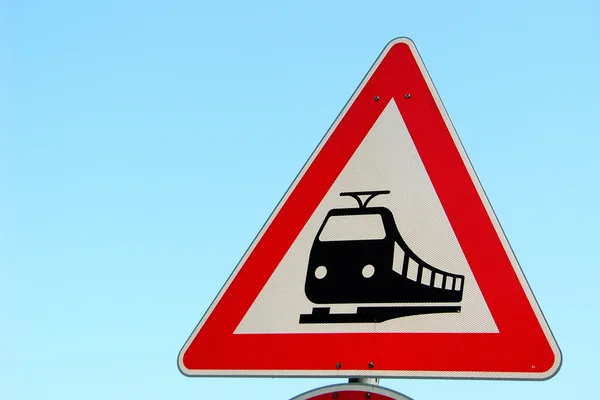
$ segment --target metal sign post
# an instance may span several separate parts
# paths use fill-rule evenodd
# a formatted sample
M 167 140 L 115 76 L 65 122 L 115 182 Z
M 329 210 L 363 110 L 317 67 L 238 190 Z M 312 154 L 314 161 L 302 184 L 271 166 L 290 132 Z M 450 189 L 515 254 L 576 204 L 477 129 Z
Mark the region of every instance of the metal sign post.
M 367 377 L 369 378 L 349 378 L 349 383 L 358 383 L 370 385 L 379 385 L 379 378 Z

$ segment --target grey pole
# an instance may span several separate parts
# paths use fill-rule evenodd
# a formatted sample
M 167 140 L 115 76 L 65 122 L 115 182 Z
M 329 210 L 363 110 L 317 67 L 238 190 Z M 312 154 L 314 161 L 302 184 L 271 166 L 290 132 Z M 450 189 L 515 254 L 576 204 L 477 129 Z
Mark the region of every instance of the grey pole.
M 349 378 L 349 383 L 360 383 L 370 385 L 379 385 L 379 378 L 373 378 L 370 377 L 366 378 Z

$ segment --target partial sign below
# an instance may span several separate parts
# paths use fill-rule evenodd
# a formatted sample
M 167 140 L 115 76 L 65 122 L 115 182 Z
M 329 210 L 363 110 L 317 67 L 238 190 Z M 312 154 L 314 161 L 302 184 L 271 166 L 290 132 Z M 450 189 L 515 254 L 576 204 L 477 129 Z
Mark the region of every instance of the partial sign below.
M 367 399 L 372 400 L 411 400 L 411 399 L 397 392 L 376 385 L 372 385 L 357 383 L 348 383 L 328 386 L 312 390 L 291 399 L 292 400 L 363 400 Z
M 488 201 L 413 42 L 403 37 L 389 43 L 274 211 L 183 348 L 178 359 L 183 374 L 202 376 L 341 376 L 548 379 L 560 366 L 560 351 Z

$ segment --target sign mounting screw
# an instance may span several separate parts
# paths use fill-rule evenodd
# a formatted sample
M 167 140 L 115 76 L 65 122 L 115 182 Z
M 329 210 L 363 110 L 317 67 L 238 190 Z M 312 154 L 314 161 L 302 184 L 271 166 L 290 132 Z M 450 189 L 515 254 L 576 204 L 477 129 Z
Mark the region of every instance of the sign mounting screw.
M 369 362 L 368 366 L 369 368 L 373 368 L 374 367 L 374 363 L 373 362 Z
M 375 96 L 374 99 L 376 101 L 377 101 L 381 98 L 379 96 Z
M 341 361 L 340 363 L 339 361 L 336 365 L 336 369 L 341 369 L 342 365 Z
M 405 94 L 405 98 L 408 99 L 411 97 L 410 93 L 406 93 L 408 94 Z

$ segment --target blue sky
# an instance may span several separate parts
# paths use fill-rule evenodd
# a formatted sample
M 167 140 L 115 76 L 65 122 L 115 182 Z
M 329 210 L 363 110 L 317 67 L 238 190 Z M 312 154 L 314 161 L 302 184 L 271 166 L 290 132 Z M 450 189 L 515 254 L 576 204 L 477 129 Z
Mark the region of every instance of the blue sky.
M 565 362 L 557 376 L 546 382 L 383 380 L 382 384 L 416 399 L 592 398 L 599 367 L 597 289 L 600 276 L 597 266 L 598 214 L 600 77 L 600 7 L 596 1 L 486 2 L 300 2 L 10 1 L 2 2 L 0 128 L 0 210 L 1 326 L 0 397 L 8 399 L 193 398 L 237 398 L 284 399 L 340 379 L 186 378 L 177 371 L 176 355 L 268 216 L 386 43 L 396 36 L 413 38 L 506 234 L 562 350 Z

